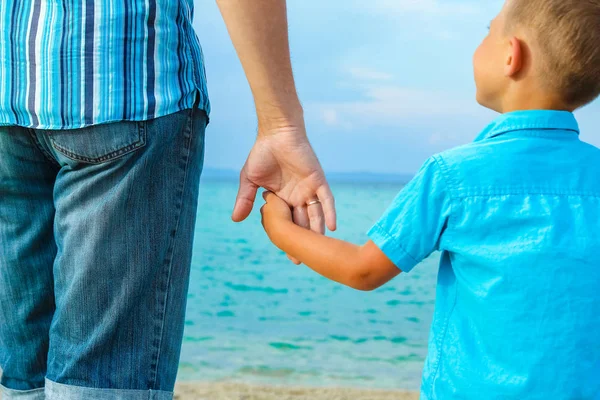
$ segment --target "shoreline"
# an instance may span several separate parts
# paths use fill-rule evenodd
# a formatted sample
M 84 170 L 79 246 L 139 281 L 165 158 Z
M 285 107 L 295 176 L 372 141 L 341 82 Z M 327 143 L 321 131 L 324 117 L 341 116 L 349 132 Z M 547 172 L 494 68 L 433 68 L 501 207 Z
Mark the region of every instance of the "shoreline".
M 249 384 L 236 382 L 177 382 L 175 390 L 175 400 L 419 400 L 419 393 L 413 391 L 368 389 L 337 387 L 314 387 L 292 386 L 288 387 L 272 385 Z

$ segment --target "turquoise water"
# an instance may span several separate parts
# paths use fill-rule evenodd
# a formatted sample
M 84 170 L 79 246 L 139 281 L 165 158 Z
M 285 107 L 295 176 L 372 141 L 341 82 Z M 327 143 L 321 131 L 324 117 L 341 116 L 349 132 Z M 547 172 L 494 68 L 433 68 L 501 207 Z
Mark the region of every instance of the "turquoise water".
M 345 386 L 417 389 L 426 352 L 428 332 L 433 311 L 437 261 L 435 256 L 427 260 L 410 274 L 402 275 L 375 292 L 363 293 L 346 288 L 320 277 L 304 266 L 295 266 L 278 250 L 270 244 L 260 225 L 260 216 L 257 211 L 244 224 L 233 224 L 229 218 L 237 187 L 236 182 L 219 182 L 209 181 L 202 184 L 184 338 L 179 375 L 179 380 L 229 380 L 284 385 Z M 365 233 L 402 187 L 393 184 L 361 185 L 340 184 L 332 186 L 338 203 L 339 231 L 333 236 L 362 244 L 366 239 Z

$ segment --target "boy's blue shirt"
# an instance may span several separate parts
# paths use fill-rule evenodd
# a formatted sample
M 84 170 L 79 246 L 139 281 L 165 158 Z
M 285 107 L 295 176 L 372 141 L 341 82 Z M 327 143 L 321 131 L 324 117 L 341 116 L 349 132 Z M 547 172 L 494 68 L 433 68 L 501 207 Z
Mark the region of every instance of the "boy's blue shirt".
M 556 111 L 522 111 L 502 115 L 486 128 L 473 143 L 437 155 L 428 160 L 414 179 L 405 187 L 385 214 L 369 233 L 370 238 L 405 273 L 435 251 L 441 251 L 435 311 L 421 388 L 421 399 L 600 399 L 600 150 L 579 140 L 579 127 L 572 113 Z

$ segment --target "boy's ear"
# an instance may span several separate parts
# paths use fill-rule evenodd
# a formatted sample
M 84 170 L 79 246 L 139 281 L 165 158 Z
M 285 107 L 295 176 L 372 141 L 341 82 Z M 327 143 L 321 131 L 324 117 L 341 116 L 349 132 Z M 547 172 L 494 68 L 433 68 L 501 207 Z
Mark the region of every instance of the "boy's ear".
M 506 60 L 505 69 L 505 75 L 508 77 L 513 77 L 521 71 L 523 63 L 523 45 L 519 39 L 515 37 L 511 37 L 509 44 L 509 49 Z

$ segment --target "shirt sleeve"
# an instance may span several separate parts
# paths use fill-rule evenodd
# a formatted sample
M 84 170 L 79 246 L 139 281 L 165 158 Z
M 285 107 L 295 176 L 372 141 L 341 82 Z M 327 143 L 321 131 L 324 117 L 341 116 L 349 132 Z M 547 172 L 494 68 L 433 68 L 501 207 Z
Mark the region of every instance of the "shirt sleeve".
M 409 272 L 418 264 L 439 248 L 441 238 L 447 226 L 451 210 L 451 200 L 446 187 L 446 183 L 438 163 L 435 158 L 430 158 L 422 167 L 413 179 L 404 187 L 384 214 L 368 233 L 369 238 L 377 245 L 396 266 L 404 272 Z

